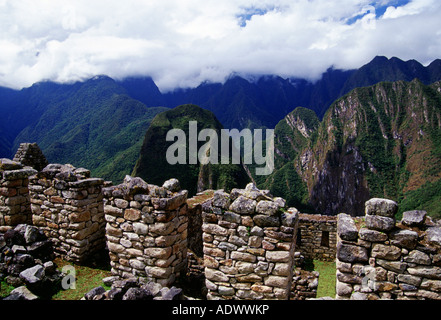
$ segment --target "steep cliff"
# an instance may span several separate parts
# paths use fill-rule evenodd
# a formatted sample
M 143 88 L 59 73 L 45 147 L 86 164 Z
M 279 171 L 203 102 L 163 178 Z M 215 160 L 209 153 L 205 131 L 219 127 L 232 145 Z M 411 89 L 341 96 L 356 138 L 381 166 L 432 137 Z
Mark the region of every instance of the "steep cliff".
M 403 202 L 409 192 L 418 190 L 429 183 L 435 183 L 441 176 L 441 154 L 440 150 L 441 134 L 441 82 L 426 86 L 417 79 L 411 82 L 382 82 L 373 86 L 355 89 L 334 103 L 325 115 L 317 131 L 317 135 L 311 143 L 301 151 L 295 162 L 296 171 L 302 178 L 307 187 L 310 205 L 319 213 L 333 215 L 343 212 L 355 215 L 362 215 L 365 201 L 373 197 L 384 197 Z
M 308 194 L 306 185 L 301 178 L 295 167 L 295 160 L 299 155 L 316 137 L 316 131 L 320 124 L 319 120 L 314 111 L 302 107 L 298 107 L 277 124 L 274 130 L 275 140 L 274 160 L 275 168 L 272 174 L 268 176 L 256 176 L 254 178 L 258 185 L 262 188 L 271 190 L 274 195 L 280 196 L 286 199 L 288 204 L 302 210 L 311 210 L 308 204 Z

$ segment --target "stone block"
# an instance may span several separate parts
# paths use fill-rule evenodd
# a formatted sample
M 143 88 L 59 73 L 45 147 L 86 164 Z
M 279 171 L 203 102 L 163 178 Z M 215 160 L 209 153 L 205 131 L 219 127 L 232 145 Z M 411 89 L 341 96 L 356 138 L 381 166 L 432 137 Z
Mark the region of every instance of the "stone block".
M 255 200 L 252 200 L 247 198 L 243 196 L 239 196 L 236 200 L 235 199 L 231 205 L 230 204 L 229 210 L 240 214 L 254 214 L 257 203 Z
M 379 231 L 384 231 L 386 232 L 392 230 L 395 226 L 395 219 L 393 218 L 383 216 L 371 215 L 367 215 L 365 219 L 366 226 L 371 229 Z
M 261 200 L 263 201 L 258 202 L 256 208 L 256 213 L 263 214 L 271 216 L 277 215 L 276 214 L 279 210 L 279 206 L 276 202 L 265 200 Z
M 283 226 L 292 227 L 292 228 L 296 227 L 298 222 L 299 216 L 297 209 L 293 208 L 289 208 L 286 212 L 282 212 L 281 215 L 281 222 Z
M 269 216 L 260 214 L 253 216 L 253 220 L 257 226 L 258 225 L 260 227 L 276 227 L 280 226 L 281 223 L 279 218 L 276 216 Z
M 407 266 L 407 263 L 399 261 L 392 261 L 380 259 L 379 258 L 375 260 L 378 265 L 388 270 L 398 273 L 402 273 L 406 270 Z
M 358 237 L 358 230 L 352 217 L 346 214 L 342 213 L 337 216 L 337 233 L 341 239 L 349 241 L 355 241 Z
M 429 265 L 431 264 L 431 260 L 429 255 L 425 253 L 418 250 L 412 250 L 404 259 L 404 261 L 409 263 L 413 263 L 421 265 Z
M 223 209 L 228 210 L 228 209 L 231 204 L 231 200 L 228 193 L 219 190 L 215 192 L 213 196 L 213 206 L 219 207 Z
M 418 233 L 414 231 L 408 230 L 401 230 L 400 228 L 400 230 L 390 233 L 389 236 L 392 244 L 401 247 L 408 249 L 413 249 L 416 247 L 418 238 Z
M 395 246 L 391 246 L 380 244 L 374 244 L 372 248 L 371 255 L 372 257 L 377 258 L 388 260 L 397 260 L 401 255 L 401 249 Z
M 231 287 L 221 286 L 221 284 L 218 288 L 218 292 L 220 295 L 227 296 L 231 296 L 235 294 L 235 289 Z
M 290 253 L 289 251 L 267 251 L 266 254 L 266 259 L 271 262 L 289 262 L 291 258 Z
M 434 280 L 424 279 L 421 284 L 421 289 L 429 290 L 430 291 L 441 292 L 441 281 L 439 280 Z
M 224 236 L 228 235 L 228 230 L 216 224 L 208 223 L 204 223 L 203 226 L 203 232 L 209 233 L 211 234 Z
M 145 273 L 149 276 L 154 277 L 152 278 L 167 279 L 171 276 L 172 270 L 171 268 L 164 268 L 158 267 L 146 266 L 145 269 Z
M 264 283 L 266 286 L 283 288 L 287 288 L 288 284 L 288 278 L 286 277 L 274 276 L 270 276 L 264 279 Z
M 402 282 L 415 286 L 420 286 L 422 279 L 421 277 L 414 276 L 406 274 L 399 274 L 397 277 L 398 281 Z
M 168 248 L 148 248 L 144 249 L 144 253 L 147 257 L 151 257 L 159 259 L 165 259 L 169 258 L 172 252 L 172 248 L 170 247 L 166 247 Z
M 136 234 L 141 235 L 147 235 L 148 233 L 148 226 L 147 224 L 135 222 L 132 226 L 133 226 L 133 230 Z
M 206 279 L 216 282 L 227 282 L 229 281 L 229 277 L 222 272 L 221 271 L 205 267 L 205 275 Z
M 387 240 L 388 239 L 388 235 L 386 233 L 366 228 L 361 228 L 359 232 L 359 235 L 360 239 L 371 242 L 383 242 Z
M 336 273 L 337 279 L 340 283 L 341 282 L 349 284 L 361 284 L 363 280 L 363 277 L 355 274 L 349 273 L 345 273 L 338 271 Z
M 401 222 L 405 225 L 412 226 L 420 226 L 424 224 L 427 213 L 426 211 L 418 210 L 414 210 L 410 211 L 407 211 L 403 213 L 403 217 Z
M 244 274 L 253 272 L 255 268 L 256 264 L 248 262 L 242 261 L 237 261 L 235 265 L 236 268 L 239 273 L 244 273 Z
M 368 252 L 366 248 L 354 245 L 345 244 L 340 242 L 337 246 L 337 258 L 341 261 L 350 263 L 361 262 L 367 262 L 369 258 L 368 256 Z
M 164 182 L 163 186 L 162 187 L 172 192 L 177 192 L 181 190 L 180 183 L 177 179 L 173 178 Z
M 386 217 L 393 218 L 398 210 L 398 206 L 396 202 L 388 199 L 373 198 L 373 199 L 368 200 L 365 204 L 365 214 L 368 215 L 373 215 Z
M 258 259 L 254 255 L 247 253 L 235 251 L 234 251 L 232 252 L 231 253 L 231 259 L 236 260 L 238 260 L 248 262 L 254 262 Z
M 337 280 L 336 287 L 336 294 L 339 296 L 350 296 L 353 291 L 353 289 L 352 285 L 338 281 Z
M 431 227 L 427 229 L 426 234 L 426 240 L 430 243 L 439 246 L 441 246 L 441 228 L 437 227 Z
M 223 214 L 223 220 L 233 223 L 241 224 L 241 217 L 240 215 L 233 212 L 227 211 Z
M 131 221 L 138 221 L 141 217 L 141 211 L 137 209 L 134 209 L 130 208 L 125 210 L 124 211 L 124 219 Z
M 410 268 L 412 267 L 407 268 L 407 270 L 411 275 L 425 277 L 423 278 L 436 279 L 441 279 L 441 269 L 440 267 L 432 266 L 418 266 Z

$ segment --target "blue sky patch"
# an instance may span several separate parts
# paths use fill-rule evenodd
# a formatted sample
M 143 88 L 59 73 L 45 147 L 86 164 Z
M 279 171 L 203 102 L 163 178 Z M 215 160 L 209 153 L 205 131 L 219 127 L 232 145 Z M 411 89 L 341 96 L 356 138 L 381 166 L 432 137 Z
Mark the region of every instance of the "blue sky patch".
M 411 2 L 411 0 L 393 0 L 391 1 L 379 1 L 370 3 L 369 6 L 365 6 L 363 11 L 359 14 L 348 19 L 347 19 L 346 23 L 347 25 L 351 25 L 353 24 L 360 19 L 362 19 L 365 15 L 374 13 L 375 14 L 377 19 L 384 15 L 388 7 L 392 6 L 395 7 L 400 7 L 405 5 Z
M 245 12 L 236 16 L 238 18 L 238 22 L 240 26 L 241 27 L 245 27 L 247 23 L 246 22 L 251 20 L 253 16 L 257 15 L 262 16 L 269 12 L 269 11 L 273 11 L 276 7 L 264 8 L 260 8 L 252 7 L 250 8 L 244 8 Z

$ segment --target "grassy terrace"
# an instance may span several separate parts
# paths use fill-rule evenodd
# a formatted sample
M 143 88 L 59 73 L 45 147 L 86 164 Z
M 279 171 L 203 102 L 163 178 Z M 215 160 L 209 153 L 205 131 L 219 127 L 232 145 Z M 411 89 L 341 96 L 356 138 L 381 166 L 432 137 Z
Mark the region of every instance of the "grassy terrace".
M 317 298 L 324 297 L 330 297 L 334 298 L 336 293 L 335 287 L 336 285 L 336 266 L 335 262 L 329 262 L 314 260 L 314 266 L 313 270 L 320 273 L 317 292 Z
M 102 286 L 107 290 L 111 289 L 103 284 L 102 279 L 111 275 L 110 267 L 104 266 L 82 266 L 73 264 L 57 258 L 55 262 L 58 266 L 60 270 L 64 265 L 71 265 L 75 268 L 76 276 L 76 289 L 62 290 L 52 296 L 52 300 L 78 300 L 83 298 L 84 294 L 96 287 Z M 317 298 L 326 296 L 335 297 L 335 272 L 336 274 L 335 262 L 327 262 L 314 260 L 309 269 L 317 271 L 320 273 L 318 290 L 317 293 Z M 6 297 L 14 288 L 6 283 L 5 281 L 1 281 L 0 298 Z
M 110 267 L 104 264 L 99 265 L 95 264 L 86 266 L 87 265 L 77 265 L 58 258 L 53 262 L 56 263 L 60 272 L 64 265 L 70 265 L 74 267 L 76 275 L 75 289 L 61 290 L 59 292 L 52 296 L 52 300 L 80 300 L 84 295 L 86 293 L 92 289 L 99 286 L 103 286 L 107 291 L 111 287 L 106 287 L 103 283 L 102 279 L 106 277 L 111 276 Z M 6 281 L 1 281 L 0 298 L 7 297 L 14 288 L 14 287 L 6 283 Z

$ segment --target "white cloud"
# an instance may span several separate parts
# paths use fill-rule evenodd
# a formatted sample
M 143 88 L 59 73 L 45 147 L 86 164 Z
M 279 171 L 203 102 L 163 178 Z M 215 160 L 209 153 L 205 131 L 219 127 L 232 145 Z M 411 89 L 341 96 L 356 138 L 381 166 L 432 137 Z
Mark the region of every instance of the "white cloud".
M 396 56 L 405 59 L 416 59 L 426 64 L 441 56 L 440 22 L 441 6 L 439 1 L 427 0 L 400 1 L 384 0 L 375 3 L 369 0 L 222 0 L 156 0 L 94 1 L 74 0 L 1 0 L 0 8 L 0 85 L 18 88 L 46 79 L 57 81 L 72 81 L 87 78 L 97 74 L 105 74 L 117 78 L 132 75 L 151 75 L 162 91 L 179 86 L 194 86 L 205 80 L 222 82 L 231 72 L 258 74 L 274 74 L 315 79 L 330 66 L 341 68 L 356 68 L 369 61 L 376 55 Z M 375 12 L 375 8 L 389 6 L 381 17 Z
M 394 6 L 389 6 L 384 14 L 383 19 L 393 19 L 410 15 L 415 15 L 419 14 L 434 5 L 436 1 L 434 0 L 415 0 L 403 6 L 396 7 Z

